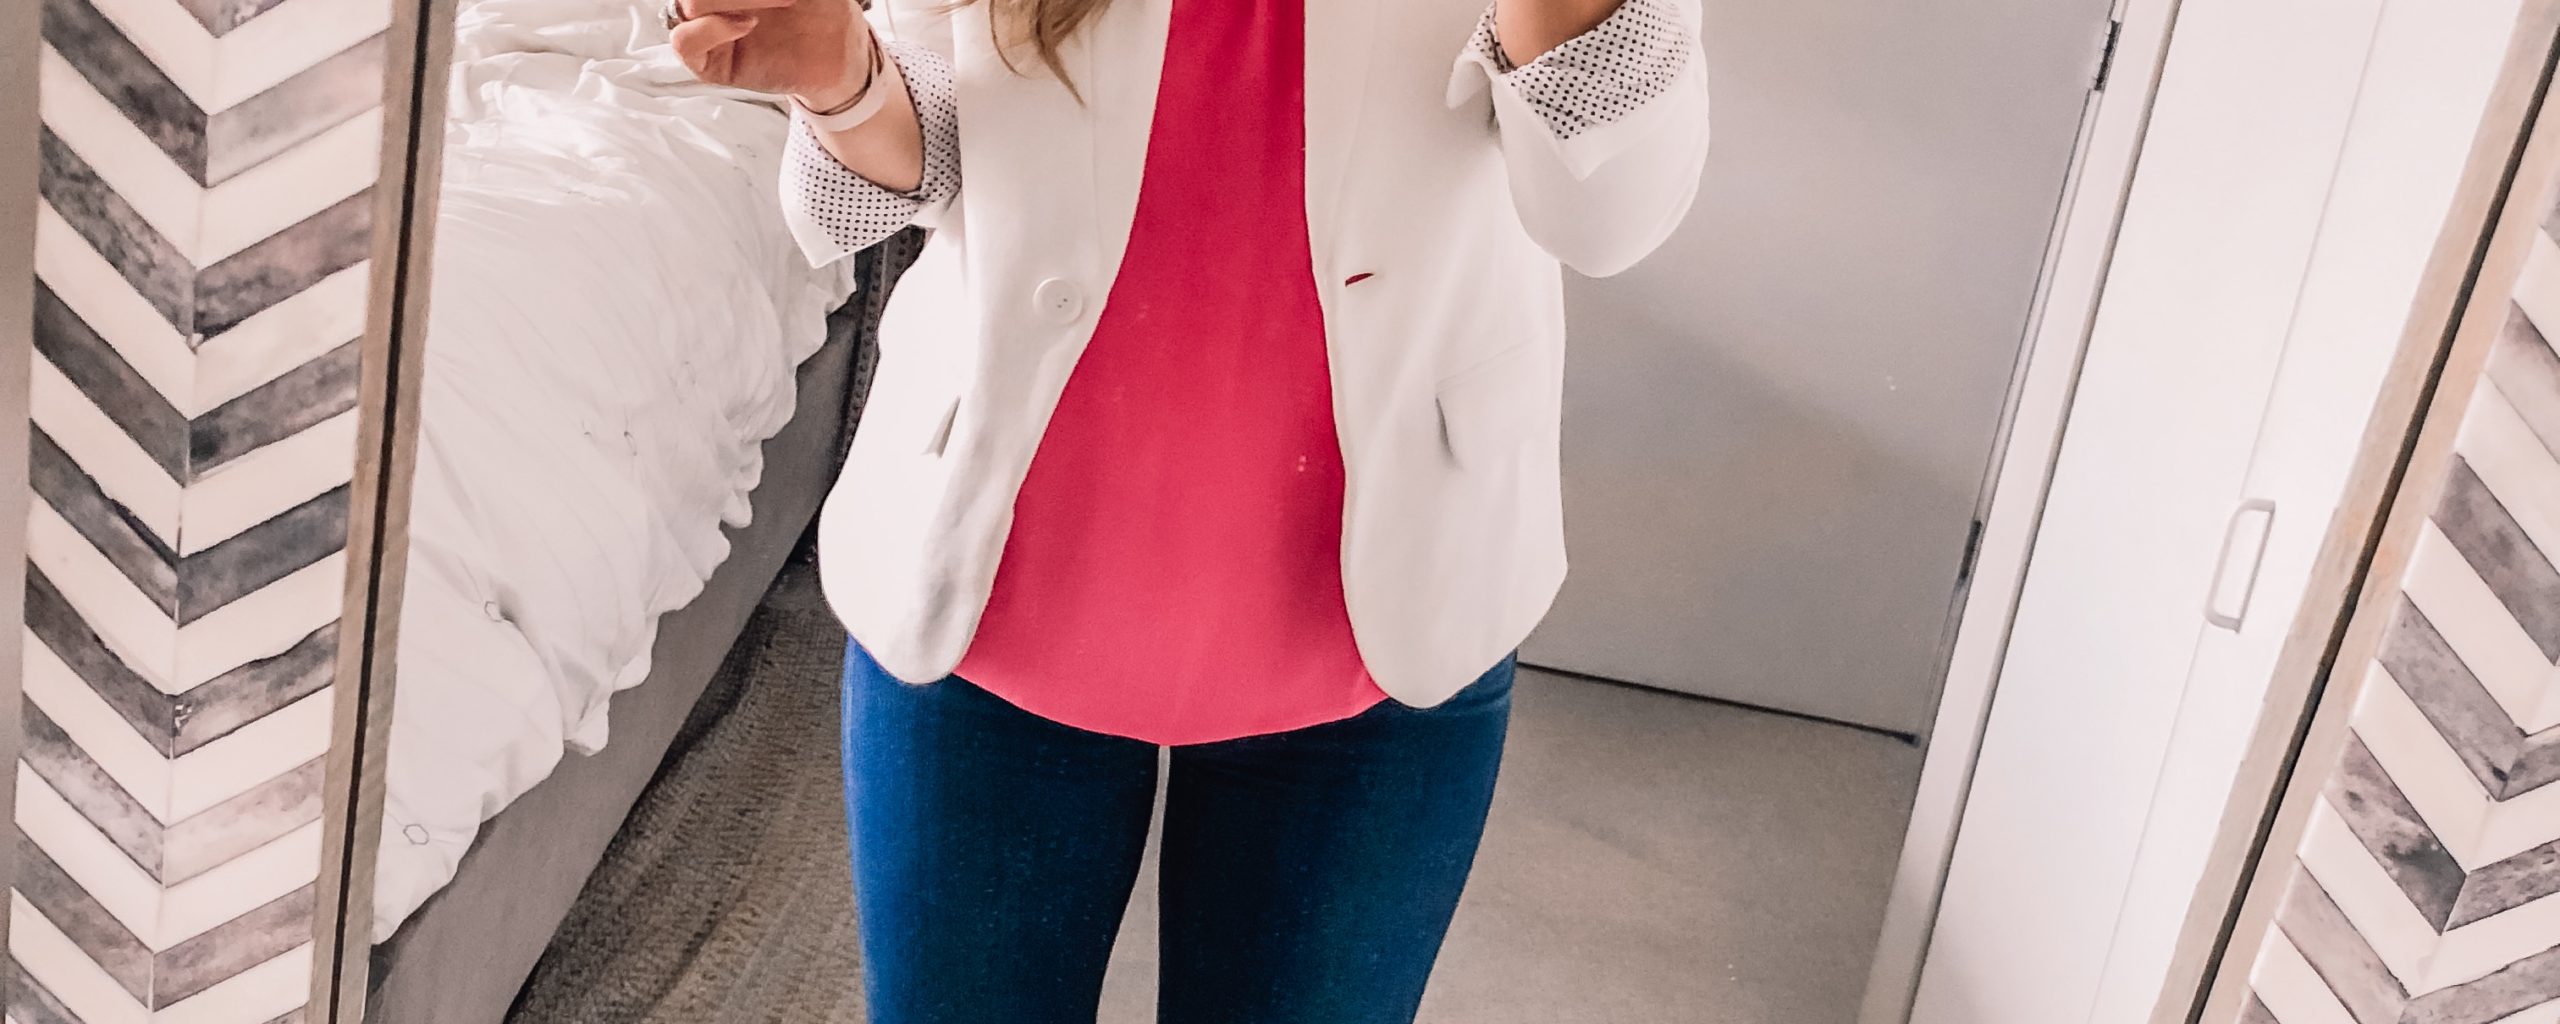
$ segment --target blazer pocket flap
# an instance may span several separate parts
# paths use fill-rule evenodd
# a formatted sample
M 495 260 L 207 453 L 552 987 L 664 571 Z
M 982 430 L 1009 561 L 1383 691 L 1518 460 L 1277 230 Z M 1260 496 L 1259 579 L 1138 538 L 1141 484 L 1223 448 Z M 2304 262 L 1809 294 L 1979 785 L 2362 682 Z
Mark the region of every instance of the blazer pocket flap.
M 1440 381 L 1436 397 L 1444 444 L 1449 455 L 1461 468 L 1484 469 L 1501 465 L 1531 434 L 1531 420 L 1540 404 L 1534 401 L 1538 384 L 1533 348 L 1523 344 Z
M 955 426 L 962 398 L 955 396 L 940 405 L 941 411 L 930 423 L 923 449 L 923 454 L 938 457 L 944 453 Z

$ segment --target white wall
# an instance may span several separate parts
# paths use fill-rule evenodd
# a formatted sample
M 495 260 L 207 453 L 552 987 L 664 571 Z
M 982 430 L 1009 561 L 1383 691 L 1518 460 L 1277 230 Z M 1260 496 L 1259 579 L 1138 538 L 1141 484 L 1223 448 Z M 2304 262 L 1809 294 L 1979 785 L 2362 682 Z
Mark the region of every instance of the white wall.
M 1697 208 L 1660 253 L 1617 279 L 1573 282 L 1565 419 L 1566 518 L 1574 566 L 1556 609 L 1523 653 L 1539 663 L 1913 733 L 1925 730 L 1969 526 L 1975 515 L 2101 43 L 2109 0 L 1968 0 L 1964 3 L 1878 4 L 1862 0 L 1708 0 L 1704 20 L 1717 137 Z

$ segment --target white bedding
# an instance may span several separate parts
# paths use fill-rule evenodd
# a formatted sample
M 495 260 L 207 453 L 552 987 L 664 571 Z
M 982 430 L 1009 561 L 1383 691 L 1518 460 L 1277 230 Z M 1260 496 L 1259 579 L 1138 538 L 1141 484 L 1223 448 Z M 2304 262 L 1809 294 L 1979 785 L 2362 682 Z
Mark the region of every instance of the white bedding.
M 591 752 L 605 744 L 608 699 L 645 678 L 658 616 L 686 604 L 728 552 L 721 524 L 744 525 L 761 467 L 759 446 L 792 415 L 794 368 L 824 341 L 824 316 L 849 293 L 851 261 L 813 272 L 782 227 L 774 191 L 786 118 L 768 102 L 695 83 L 673 58 L 646 0 L 464 0 L 460 14 L 433 265 L 422 417 L 374 922 L 379 941 L 452 877 L 481 824 L 546 776 L 567 750 Z

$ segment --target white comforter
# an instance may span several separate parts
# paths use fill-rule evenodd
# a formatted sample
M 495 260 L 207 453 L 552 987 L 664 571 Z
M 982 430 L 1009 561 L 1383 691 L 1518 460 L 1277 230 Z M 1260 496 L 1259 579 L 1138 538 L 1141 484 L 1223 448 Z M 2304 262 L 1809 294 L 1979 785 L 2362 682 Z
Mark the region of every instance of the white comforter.
M 825 314 L 850 291 L 847 266 L 812 271 L 784 231 L 773 192 L 786 120 L 772 104 L 695 83 L 673 58 L 645 0 L 466 0 L 461 9 L 434 255 L 422 420 L 374 922 L 379 940 L 450 879 L 481 824 L 547 775 L 567 750 L 591 752 L 605 744 L 608 699 L 646 677 L 657 617 L 688 602 L 728 552 L 721 524 L 744 525 L 761 467 L 759 446 L 792 415 L 795 367 L 823 342 Z

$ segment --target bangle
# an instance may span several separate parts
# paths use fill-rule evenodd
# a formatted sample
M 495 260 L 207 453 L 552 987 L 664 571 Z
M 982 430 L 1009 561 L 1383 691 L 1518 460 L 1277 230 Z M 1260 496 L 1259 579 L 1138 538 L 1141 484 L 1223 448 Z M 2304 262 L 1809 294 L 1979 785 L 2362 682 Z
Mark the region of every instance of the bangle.
M 794 103 L 806 121 L 822 131 L 833 133 L 849 131 L 867 122 L 886 106 L 889 90 L 881 87 L 883 77 L 893 75 L 876 37 L 870 40 L 870 61 L 865 80 L 852 99 L 832 110 L 822 111 L 812 109 L 795 96 Z

